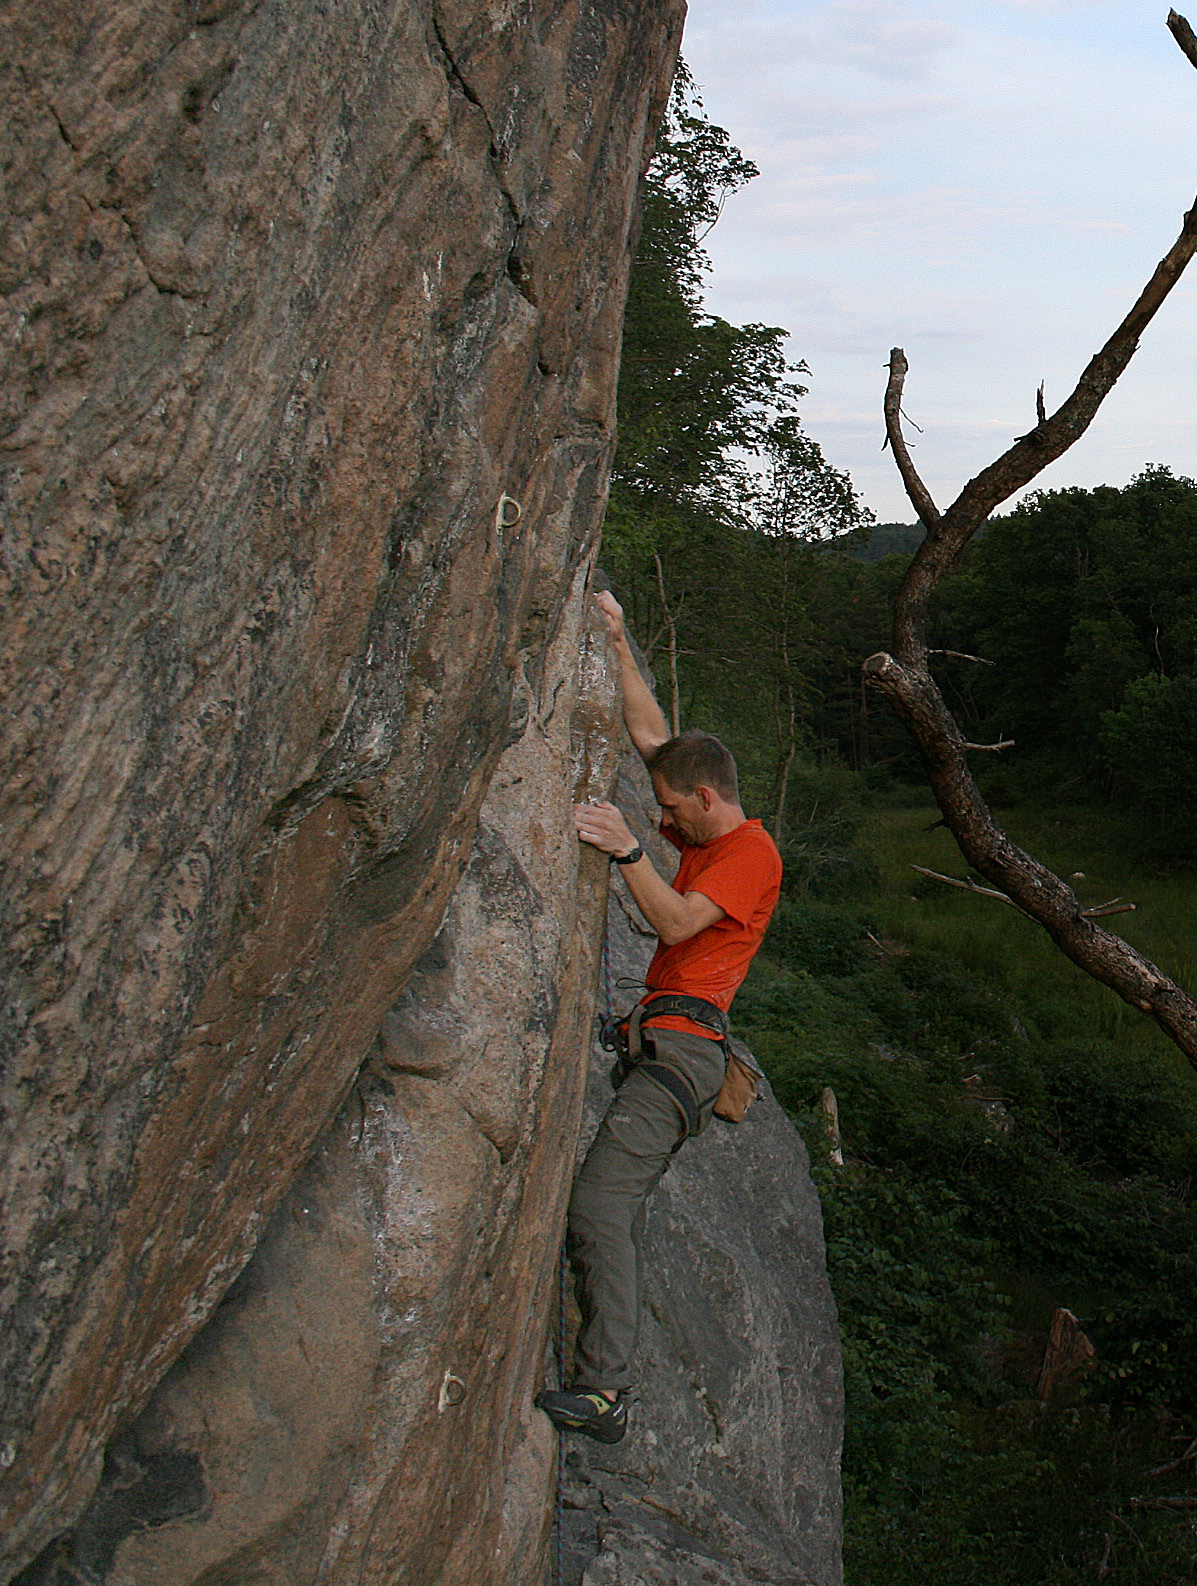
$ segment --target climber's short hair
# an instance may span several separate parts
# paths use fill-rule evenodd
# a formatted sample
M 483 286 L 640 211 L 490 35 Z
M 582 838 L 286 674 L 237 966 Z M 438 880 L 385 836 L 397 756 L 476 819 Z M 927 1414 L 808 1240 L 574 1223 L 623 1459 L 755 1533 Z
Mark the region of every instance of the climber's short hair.
M 734 758 L 722 742 L 711 734 L 697 730 L 689 730 L 663 743 L 646 762 L 651 773 L 660 776 L 674 792 L 690 796 L 701 784 L 712 788 L 730 803 L 739 803 L 738 775 Z

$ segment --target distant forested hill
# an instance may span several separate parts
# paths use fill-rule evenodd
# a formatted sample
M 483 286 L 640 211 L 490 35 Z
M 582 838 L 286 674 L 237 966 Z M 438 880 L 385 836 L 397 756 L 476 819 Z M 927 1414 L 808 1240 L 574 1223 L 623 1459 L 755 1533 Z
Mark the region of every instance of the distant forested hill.
M 829 547 L 867 563 L 876 562 L 893 555 L 910 556 L 921 541 L 925 531 L 921 523 L 888 522 L 855 528 L 827 543 Z

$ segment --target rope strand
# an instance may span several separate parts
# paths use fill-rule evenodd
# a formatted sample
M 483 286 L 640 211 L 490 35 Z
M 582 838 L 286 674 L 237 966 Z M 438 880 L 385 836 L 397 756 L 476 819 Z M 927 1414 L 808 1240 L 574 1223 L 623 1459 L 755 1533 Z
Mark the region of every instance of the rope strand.
M 556 1586 L 564 1586 L 564 1472 L 566 1451 L 565 1432 L 559 1428 L 558 1434 L 555 1530 L 555 1564 Z M 566 1389 L 566 1329 L 567 1261 L 566 1246 L 562 1242 L 559 1265 L 558 1365 L 558 1383 L 561 1390 Z
M 555 1586 L 564 1586 L 564 1483 L 566 1448 L 566 1433 L 558 1429 L 557 1469 L 554 1530 Z M 568 1261 L 566 1244 L 563 1239 L 559 1260 L 558 1329 L 558 1387 L 564 1391 L 567 1386 L 566 1358 Z M 614 998 L 610 945 L 609 923 L 605 920 L 602 947 L 604 1018 L 610 1018 L 613 1012 Z

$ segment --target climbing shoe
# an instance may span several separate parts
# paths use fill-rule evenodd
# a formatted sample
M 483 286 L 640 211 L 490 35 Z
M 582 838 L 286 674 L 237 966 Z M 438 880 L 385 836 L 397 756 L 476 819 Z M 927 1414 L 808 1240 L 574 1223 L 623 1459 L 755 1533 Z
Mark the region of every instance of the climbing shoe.
M 623 1438 L 627 1429 L 627 1410 L 622 1396 L 611 1402 L 601 1392 L 575 1388 L 567 1390 L 544 1391 L 534 1401 L 560 1430 L 581 1432 L 605 1443 L 615 1443 Z

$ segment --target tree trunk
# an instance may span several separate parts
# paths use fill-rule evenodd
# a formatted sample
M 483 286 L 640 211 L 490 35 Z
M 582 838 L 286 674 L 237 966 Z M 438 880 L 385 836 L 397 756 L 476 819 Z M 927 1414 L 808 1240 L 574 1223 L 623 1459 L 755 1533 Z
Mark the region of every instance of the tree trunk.
M 967 484 L 953 504 L 941 514 L 914 468 L 901 428 L 901 401 L 908 364 L 901 348 L 893 348 L 884 406 L 887 437 L 910 501 L 928 529 L 899 591 L 894 610 L 893 654 L 878 653 L 863 663 L 865 681 L 892 705 L 913 736 L 944 818 L 967 861 L 1048 932 L 1067 957 L 1153 1019 L 1197 1067 L 1197 1002 L 1121 938 L 1097 925 L 1065 882 L 1016 846 L 996 824 L 971 775 L 967 754 L 1010 746 L 967 743 L 930 673 L 925 627 L 929 603 L 939 581 L 994 509 L 1068 449 L 1082 435 L 1136 349 L 1140 336 L 1197 249 L 1197 204 L 1186 215 L 1178 237 L 1125 319 L 1084 371 L 1074 391 L 1051 417 L 1037 402 L 1037 426 Z M 1197 66 L 1197 43 L 1186 21 L 1171 12 L 1168 24 L 1188 58 Z
M 670 694 L 670 721 L 672 736 L 677 737 L 680 732 L 680 699 L 677 664 L 678 654 L 676 621 L 674 612 L 670 608 L 666 599 L 663 568 L 660 555 L 654 552 L 659 595 L 667 633 Z

